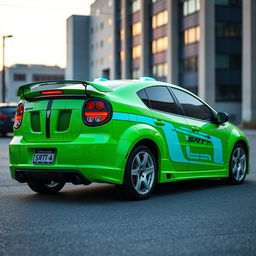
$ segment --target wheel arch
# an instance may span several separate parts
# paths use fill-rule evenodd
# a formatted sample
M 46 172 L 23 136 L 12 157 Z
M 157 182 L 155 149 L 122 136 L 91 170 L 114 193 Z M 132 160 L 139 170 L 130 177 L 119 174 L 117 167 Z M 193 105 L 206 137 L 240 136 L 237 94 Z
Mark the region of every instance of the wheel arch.
M 249 159 L 249 147 L 248 143 L 244 140 L 240 138 L 240 139 L 237 140 L 234 145 L 233 147 L 234 149 L 235 145 L 240 144 L 242 144 L 244 147 L 247 158 L 247 174 L 248 174 L 250 169 L 249 162 L 250 162 Z M 233 152 L 233 149 L 232 150 Z
M 160 149 L 159 148 L 156 142 L 151 139 L 147 138 L 145 138 L 140 140 L 133 146 L 133 147 L 130 152 L 129 154 L 131 153 L 133 149 L 139 146 L 143 146 L 141 145 L 148 147 L 152 152 L 155 158 L 157 165 L 157 169 L 159 169 L 159 164 L 161 157 Z

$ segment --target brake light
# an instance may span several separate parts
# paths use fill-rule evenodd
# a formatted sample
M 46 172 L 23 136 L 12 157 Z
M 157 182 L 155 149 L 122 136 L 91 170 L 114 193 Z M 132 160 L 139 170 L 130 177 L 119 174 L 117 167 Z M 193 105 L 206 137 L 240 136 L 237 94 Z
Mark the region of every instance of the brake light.
M 112 109 L 110 104 L 104 100 L 95 99 L 91 99 L 85 103 L 83 111 L 83 117 L 84 123 L 90 126 L 95 126 L 103 124 L 109 121 L 111 117 L 112 113 Z
M 46 91 L 41 91 L 40 94 L 43 95 L 56 95 L 63 94 L 63 91 L 61 90 L 50 90 Z
M 24 108 L 22 103 L 20 103 L 17 108 L 15 116 L 14 127 L 16 129 L 18 129 L 21 125 L 23 117 Z
M 0 114 L 0 119 L 6 119 L 7 117 L 7 115 L 5 114 Z
M 95 108 L 95 104 L 94 101 L 88 101 L 86 105 L 86 108 L 90 110 L 94 109 Z

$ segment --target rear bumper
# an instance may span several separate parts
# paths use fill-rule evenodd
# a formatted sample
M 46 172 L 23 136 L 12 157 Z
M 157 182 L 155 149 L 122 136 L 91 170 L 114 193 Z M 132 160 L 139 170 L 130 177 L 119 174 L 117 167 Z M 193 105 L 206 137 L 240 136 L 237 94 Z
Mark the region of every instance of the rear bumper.
M 44 172 L 61 172 L 74 171 L 79 173 L 89 181 L 92 182 L 103 182 L 119 184 L 123 182 L 124 171 L 126 162 L 126 157 L 131 144 L 128 140 L 115 140 L 105 135 L 98 136 L 96 140 L 91 138 L 82 136 L 71 142 L 37 143 L 29 143 L 21 136 L 15 136 L 12 140 L 9 147 L 10 155 L 10 169 L 12 178 L 16 179 L 15 175 L 17 171 L 30 171 L 33 173 L 46 171 Z M 43 149 L 52 148 L 56 149 L 56 157 L 54 165 L 33 165 L 33 159 L 34 153 L 36 149 Z
M 55 170 L 41 170 L 37 169 L 33 170 L 21 170 L 17 169 L 15 172 L 15 179 L 20 182 L 23 183 L 27 182 L 34 179 L 39 180 L 46 183 L 50 183 L 51 181 L 58 182 L 71 182 L 75 185 L 81 184 L 88 185 L 91 183 L 90 181 L 79 172 L 70 170 L 65 171 Z

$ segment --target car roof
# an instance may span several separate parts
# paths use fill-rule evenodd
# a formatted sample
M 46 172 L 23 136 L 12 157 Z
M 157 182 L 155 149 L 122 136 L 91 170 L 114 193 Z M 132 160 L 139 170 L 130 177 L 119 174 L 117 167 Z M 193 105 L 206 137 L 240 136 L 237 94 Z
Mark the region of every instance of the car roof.
M 171 84 L 165 82 L 157 81 L 143 81 L 135 79 L 131 80 L 132 79 L 128 80 L 114 80 L 100 81 L 94 82 L 100 85 L 105 86 L 114 91 L 117 91 L 122 88 L 122 89 L 126 88 L 129 89 L 133 88 L 140 89 L 145 88 L 151 86 L 171 86 L 177 88 L 181 88 L 181 87 Z

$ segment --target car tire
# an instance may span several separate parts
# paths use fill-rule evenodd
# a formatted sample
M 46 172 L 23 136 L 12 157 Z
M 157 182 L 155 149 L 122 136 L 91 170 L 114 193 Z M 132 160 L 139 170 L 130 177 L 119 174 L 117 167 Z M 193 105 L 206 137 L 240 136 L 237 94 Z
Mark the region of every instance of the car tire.
M 144 146 L 138 146 L 133 149 L 129 156 L 127 160 L 123 184 L 119 187 L 126 198 L 133 200 L 140 200 L 147 199 L 152 193 L 156 184 L 157 178 L 157 166 L 156 162 L 155 157 L 152 152 L 148 147 Z
M 58 192 L 64 187 L 65 183 L 66 182 L 58 182 L 60 183 L 55 182 L 48 184 L 35 180 L 29 180 L 27 183 L 31 190 L 33 190 L 35 192 L 42 194 L 53 194 Z
M 229 166 L 229 174 L 228 178 L 225 178 L 224 180 L 233 185 L 238 185 L 243 183 L 247 173 L 247 155 L 246 150 L 243 144 L 239 143 L 237 143 L 234 147 L 231 154 Z

